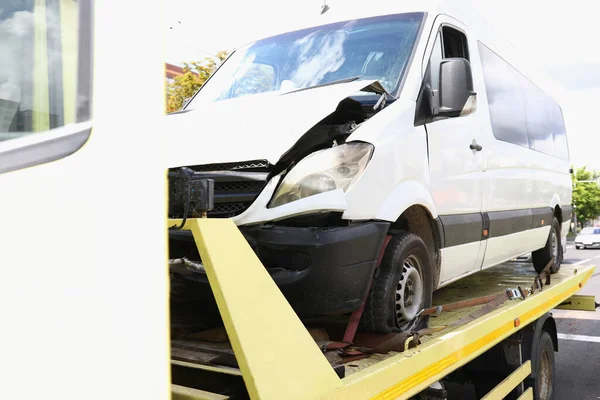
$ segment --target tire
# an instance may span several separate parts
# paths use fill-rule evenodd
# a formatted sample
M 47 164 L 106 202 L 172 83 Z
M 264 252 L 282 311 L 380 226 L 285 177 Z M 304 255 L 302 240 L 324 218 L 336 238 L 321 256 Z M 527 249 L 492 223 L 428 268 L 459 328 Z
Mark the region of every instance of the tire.
M 536 251 L 532 252 L 532 259 L 535 270 L 539 273 L 543 270 L 550 260 L 555 254 L 555 261 L 553 266 L 551 267 L 550 272 L 554 274 L 559 271 L 563 258 L 563 254 L 560 231 L 560 225 L 556 217 L 553 217 L 550 233 L 544 247 Z M 555 249 L 553 250 L 554 245 Z
M 427 326 L 428 317 L 409 318 L 423 309 L 431 307 L 433 287 L 432 279 L 433 273 L 430 258 L 426 246 L 421 238 L 414 234 L 406 232 L 400 232 L 391 239 L 385 251 L 379 270 L 367 299 L 359 328 L 364 331 L 387 333 L 422 329 Z M 410 298 L 402 298 L 410 293 Z M 418 299 L 418 304 L 414 301 Z
M 554 387 L 555 367 L 554 346 L 550 335 L 547 331 L 542 331 L 538 345 L 536 361 L 536 365 L 532 366 L 535 372 L 535 378 L 532 383 L 535 399 L 544 400 L 549 400 L 553 399 L 555 390 Z

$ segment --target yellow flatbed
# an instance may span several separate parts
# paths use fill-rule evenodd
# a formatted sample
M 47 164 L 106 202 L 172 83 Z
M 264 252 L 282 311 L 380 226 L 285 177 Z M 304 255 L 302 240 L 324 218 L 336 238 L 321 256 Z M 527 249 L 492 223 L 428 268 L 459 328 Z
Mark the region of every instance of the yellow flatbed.
M 375 399 L 445 398 L 439 383 L 458 370 L 476 374 L 482 371 L 475 363 L 500 351 L 508 369 L 503 381 L 491 386 L 486 399 L 498 399 L 518 395 L 520 399 L 534 398 L 534 392 L 528 383 L 536 369 L 536 341 L 542 332 L 548 332 L 557 348 L 555 325 L 549 313 L 556 307 L 568 308 L 569 301 L 592 276 L 595 266 L 563 265 L 558 272 L 550 276 L 550 283 L 530 294 L 525 290 L 531 288 L 537 275 L 530 264 L 508 263 L 474 274 L 437 291 L 434 295 L 434 306 L 492 297 L 520 287 L 527 297 L 505 298 L 430 316 L 429 329 L 416 335 L 393 335 L 357 334 L 353 343 L 342 343 L 339 327 L 347 323 L 347 319 L 300 321 L 234 224 L 230 220 L 190 219 L 183 228 L 193 231 L 224 325 L 223 331 L 199 332 L 172 340 L 172 377 L 174 398 L 186 399 L 235 398 L 270 399 Z M 400 339 L 389 352 L 373 351 L 381 342 Z M 423 397 L 426 390 L 433 390 L 434 397 Z M 173 220 L 169 225 L 180 224 Z

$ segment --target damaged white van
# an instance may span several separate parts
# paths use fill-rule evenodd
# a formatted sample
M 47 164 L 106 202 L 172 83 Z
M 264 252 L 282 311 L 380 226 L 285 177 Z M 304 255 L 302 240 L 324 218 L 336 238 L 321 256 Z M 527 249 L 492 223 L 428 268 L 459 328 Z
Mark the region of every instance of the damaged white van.
M 364 330 L 386 332 L 412 329 L 425 323 L 418 312 L 431 305 L 432 292 L 448 283 L 532 251 L 534 268 L 539 271 L 554 257 L 553 273 L 561 266 L 572 209 L 569 151 L 561 107 L 518 55 L 483 20 L 460 2 L 406 1 L 364 6 L 361 10 L 333 7 L 317 25 L 255 41 L 235 50 L 181 111 L 167 116 L 171 218 L 198 216 L 181 181 L 191 177 L 214 180 L 214 206 L 207 214 L 208 218 L 232 218 L 299 316 L 337 315 L 356 311 L 365 302 L 361 325 Z M 190 234 L 185 231 L 170 229 L 170 258 L 185 258 L 199 268 L 171 268 L 176 293 L 189 293 L 182 303 L 191 316 L 208 312 L 197 304 L 212 295 Z

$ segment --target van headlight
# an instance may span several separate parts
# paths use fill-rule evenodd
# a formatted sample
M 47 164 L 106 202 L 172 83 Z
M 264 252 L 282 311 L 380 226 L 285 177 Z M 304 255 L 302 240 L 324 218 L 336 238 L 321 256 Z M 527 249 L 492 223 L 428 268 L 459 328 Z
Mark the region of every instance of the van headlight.
M 284 178 L 269 205 L 272 208 L 317 194 L 341 188 L 345 193 L 365 170 L 374 150 L 374 146 L 368 143 L 356 142 L 358 143 L 348 143 L 313 153 L 301 160 Z

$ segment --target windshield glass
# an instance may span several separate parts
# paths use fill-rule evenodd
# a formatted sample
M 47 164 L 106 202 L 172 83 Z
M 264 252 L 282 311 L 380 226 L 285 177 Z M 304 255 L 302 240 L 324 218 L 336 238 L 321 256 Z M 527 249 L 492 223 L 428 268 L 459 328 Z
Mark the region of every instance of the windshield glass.
M 580 233 L 582 235 L 589 235 L 600 234 L 600 229 L 598 228 L 583 228 Z
M 395 91 L 406 68 L 423 17 L 423 13 L 408 13 L 348 21 L 291 32 L 254 42 L 236 50 L 207 82 L 190 102 L 189 109 L 210 102 L 275 91 L 289 91 L 356 77 L 362 80 L 378 80 L 390 94 Z

